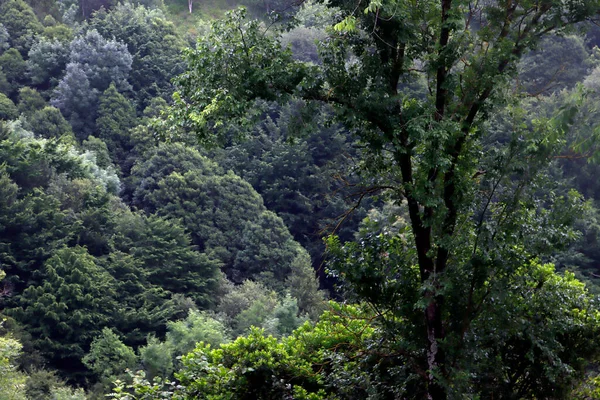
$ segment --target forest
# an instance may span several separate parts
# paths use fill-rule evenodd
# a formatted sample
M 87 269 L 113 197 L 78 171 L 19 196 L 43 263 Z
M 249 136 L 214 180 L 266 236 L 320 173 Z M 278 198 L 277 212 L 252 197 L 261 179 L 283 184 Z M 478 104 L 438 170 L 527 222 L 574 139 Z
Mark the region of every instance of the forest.
M 191 399 L 229 400 L 460 399 L 600 399 L 600 61 L 600 1 L 592 0 L 161 0 L 0 0 L 0 400 L 128 400 Z

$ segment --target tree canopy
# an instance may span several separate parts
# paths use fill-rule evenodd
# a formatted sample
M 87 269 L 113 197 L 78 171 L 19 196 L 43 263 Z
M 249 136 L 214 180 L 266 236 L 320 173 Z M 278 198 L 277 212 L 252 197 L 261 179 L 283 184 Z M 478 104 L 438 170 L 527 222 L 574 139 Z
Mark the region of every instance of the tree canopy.
M 385 193 L 405 207 L 408 222 L 404 238 L 371 237 L 363 252 L 349 245 L 350 256 L 340 266 L 338 274 L 358 297 L 371 303 L 391 338 L 400 335 L 391 365 L 401 369 L 411 365 L 424 373 L 403 376 L 416 385 L 409 391 L 431 399 L 444 399 L 462 393 L 485 391 L 476 372 L 484 365 L 475 354 L 485 349 L 485 340 L 476 333 L 477 322 L 488 317 L 487 310 L 497 301 L 494 286 L 502 293 L 514 279 L 536 277 L 535 258 L 546 254 L 545 242 L 557 246 L 569 236 L 569 219 L 580 205 L 579 195 L 556 196 L 550 191 L 539 193 L 548 159 L 561 152 L 576 110 L 577 95 L 554 116 L 532 121 L 528 126 L 518 103 L 519 93 L 510 85 L 520 58 L 550 32 L 558 32 L 597 13 L 597 2 L 512 2 L 470 3 L 447 0 L 423 3 L 373 2 L 367 3 L 331 2 L 345 13 L 320 46 L 321 65 L 295 61 L 290 51 L 281 47 L 277 35 L 265 35 L 260 22 L 247 20 L 240 9 L 212 25 L 212 30 L 185 54 L 189 71 L 178 77 L 171 126 L 192 129 L 202 141 L 222 139 L 232 118 L 244 123 L 255 100 L 284 101 L 296 98 L 305 101 L 298 118 L 309 118 L 315 107 L 325 103 L 334 109 L 336 119 L 355 135 L 364 147 L 364 166 L 372 181 L 367 191 Z M 508 105 L 513 130 L 506 142 L 485 147 L 486 122 L 501 105 Z M 416 94 L 404 85 L 419 76 L 426 78 L 427 90 Z M 538 386 L 521 380 L 507 391 L 517 396 Z M 582 369 L 575 361 L 556 355 L 567 368 L 563 379 Z M 512 375 L 520 371 L 517 363 L 508 361 L 501 364 Z M 389 295 L 380 295 L 377 286 L 390 286 Z M 339 246 L 333 238 L 329 245 L 335 255 Z M 484 340 L 473 347 L 470 337 Z

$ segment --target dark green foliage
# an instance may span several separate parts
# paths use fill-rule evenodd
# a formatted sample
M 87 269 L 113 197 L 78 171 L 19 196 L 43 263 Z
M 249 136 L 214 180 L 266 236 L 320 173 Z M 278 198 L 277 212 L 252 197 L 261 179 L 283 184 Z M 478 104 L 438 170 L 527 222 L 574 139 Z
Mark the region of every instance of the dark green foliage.
M 107 39 L 95 30 L 90 30 L 84 35 L 73 40 L 70 45 L 70 53 L 69 62 L 79 65 L 83 70 L 89 80 L 91 86 L 100 92 L 104 92 L 113 83 L 119 91 L 127 90 L 131 87 L 127 81 L 131 68 L 132 57 L 127 48 L 126 44 L 111 38 Z
M 69 62 L 64 76 L 53 93 L 51 104 L 60 109 L 63 114 L 70 122 L 76 135 L 80 141 L 95 133 L 100 94 L 107 90 L 112 83 L 121 91 L 129 90 L 130 86 L 127 80 L 131 68 L 132 58 L 125 45 L 119 42 L 105 39 L 96 30 L 90 30 L 84 36 L 76 38 L 71 42 Z
M 9 89 L 8 94 L 16 99 L 16 95 L 18 90 L 26 80 L 26 65 L 20 53 L 14 48 L 12 48 L 0 55 L 0 69 L 4 74 L 9 85 Z
M 12 120 L 18 118 L 19 112 L 17 108 L 13 102 L 6 96 L 0 92 L 0 120 Z
M 135 110 L 131 103 L 122 95 L 117 90 L 114 84 L 111 84 L 101 96 L 99 100 L 98 117 L 96 120 L 97 133 L 98 137 L 106 143 L 112 160 L 115 164 L 120 166 L 122 172 L 128 175 L 131 168 L 132 161 L 127 162 L 128 155 L 132 148 L 130 141 L 130 131 L 136 124 L 136 115 Z
M 29 332 L 33 335 L 37 347 L 54 363 L 68 369 L 74 369 L 86 353 L 93 338 L 99 334 L 102 328 L 111 322 L 110 316 L 116 305 L 114 299 L 116 294 L 114 279 L 104 269 L 97 265 L 94 259 L 84 248 L 78 247 L 58 250 L 45 264 L 42 272 L 43 284 L 31 286 L 24 291 L 18 306 L 10 311 L 21 323 L 27 324 Z
M 131 346 L 139 346 L 144 343 L 148 334 L 153 333 L 164 335 L 167 321 L 180 317 L 185 311 L 171 293 L 159 287 L 150 285 L 145 278 L 145 273 L 142 262 L 127 254 L 116 251 L 112 251 L 105 259 L 101 260 L 107 270 L 116 279 L 116 285 L 118 312 L 113 326 L 123 333 L 125 342 Z
M 55 90 L 51 102 L 53 106 L 59 109 L 71 125 L 78 139 L 81 140 L 91 134 L 95 129 L 95 123 L 99 93 L 96 89 L 90 86 L 90 83 L 83 69 L 75 64 L 68 64 L 66 73 Z
M 47 104 L 43 98 L 36 90 L 28 87 L 24 87 L 19 90 L 18 101 L 18 106 L 19 112 L 28 116 L 39 110 L 43 109 Z
M 176 144 L 159 146 L 146 162 L 134 167 L 132 172 L 135 182 L 140 182 L 134 193 L 134 204 L 148 212 L 181 220 L 192 236 L 193 242 L 200 250 L 222 262 L 224 270 L 230 279 L 239 283 L 249 278 L 268 272 L 273 284 L 282 283 L 290 269 L 290 264 L 297 254 L 298 248 L 279 218 L 265 210 L 260 197 L 247 182 L 230 172 L 226 173 L 196 151 Z
M 0 23 L 0 54 L 1 54 L 10 47 L 9 41 L 10 35 L 4 25 Z
M 539 48 L 524 57 L 519 64 L 519 82 L 527 92 L 536 95 L 543 93 L 547 94 L 559 91 L 564 88 L 572 88 L 586 76 L 592 64 L 588 59 L 589 55 L 582 38 L 575 36 L 548 36 L 539 44 Z
M 315 267 L 321 264 L 324 248 L 322 240 L 323 232 L 331 232 L 339 221 L 354 204 L 353 192 L 360 192 L 356 186 L 358 180 L 351 170 L 352 159 L 357 156 L 348 136 L 337 125 L 329 126 L 326 120 L 332 116 L 324 111 L 319 112 L 316 122 L 305 136 L 298 138 L 294 137 L 297 114 L 294 105 L 283 107 L 270 106 L 266 117 L 245 140 L 216 153 L 215 158 L 226 169 L 230 168 L 250 183 L 263 199 L 267 208 L 277 213 L 283 220 L 296 240 L 310 252 Z M 364 216 L 364 209 L 357 206 L 337 232 L 343 240 L 350 240 L 359 222 Z M 366 199 L 363 203 L 366 207 L 371 200 Z
M 69 210 L 71 217 L 77 221 L 76 240 L 77 245 L 85 246 L 92 255 L 97 256 L 106 255 L 109 251 L 109 238 L 116 224 L 114 212 L 115 202 L 111 193 L 101 183 L 94 179 L 69 179 L 62 175 L 53 180 L 47 192 L 55 196 L 61 203 L 61 208 Z
M 30 6 L 22 0 L 5 0 L 0 5 L 0 22 L 7 30 L 9 34 L 9 43 L 11 47 L 19 51 L 22 56 L 26 57 L 30 49 L 34 42 L 34 38 L 36 34 L 40 33 L 43 27 L 38 20 Z
M 296 299 L 298 308 L 300 314 L 308 315 L 312 321 L 316 321 L 325 307 L 325 292 L 319 289 L 319 282 L 312 267 L 310 256 L 306 253 L 302 252 L 296 256 L 291 265 L 291 272 L 286 279 L 285 284 L 293 298 Z
M 105 142 L 98 138 L 93 136 L 89 136 L 82 144 L 82 149 L 94 153 L 96 160 L 96 164 L 101 168 L 107 168 L 112 165 L 112 161 L 109 153 L 108 148 Z
M 79 12 L 84 18 L 88 18 L 93 15 L 97 11 L 103 9 L 101 8 L 110 9 L 115 2 L 112 0 L 81 0 L 79 3 Z
M 293 262 L 300 252 L 301 248 L 293 239 L 283 222 L 277 215 L 269 211 L 263 211 L 257 218 L 247 221 L 241 229 L 236 231 L 240 237 L 236 246 L 240 249 L 236 252 L 232 267 L 227 271 L 233 282 L 240 282 L 244 279 L 251 278 L 258 279 L 281 291 L 285 280 L 289 276 Z M 215 220 L 223 220 L 218 216 L 214 216 Z M 281 286 L 277 286 L 274 282 L 280 282 Z
M 40 276 L 35 276 L 34 272 L 40 269 L 43 262 L 55 251 L 73 238 L 73 234 L 66 226 L 67 215 L 59 207 L 59 203 L 56 199 L 37 190 L 21 198 L 17 197 L 18 186 L 6 172 L 6 168 L 1 168 L 0 173 L 0 178 L 2 182 L 2 201 L 0 205 L 0 264 L 2 268 L 8 275 L 7 281 L 18 291 L 31 282 L 39 281 Z M 8 298 L 2 300 L 10 303 L 15 300 Z
M 152 148 L 149 154 L 144 157 L 143 162 L 138 163 L 132 170 L 131 183 L 130 191 L 135 191 L 135 196 L 133 200 L 133 205 L 150 213 L 156 212 L 157 208 L 152 206 L 150 199 L 147 199 L 150 193 L 158 189 L 158 183 L 165 178 L 174 172 L 178 171 L 180 172 L 194 170 L 208 175 L 219 174 L 223 173 L 222 169 L 218 168 L 217 164 L 211 162 L 205 157 L 201 155 L 199 151 L 179 144 L 162 144 L 158 147 Z
M 215 300 L 213 295 L 216 289 L 219 264 L 205 255 L 197 252 L 191 244 L 189 236 L 178 222 L 166 220 L 157 216 L 146 217 L 141 215 L 133 214 L 121 216 L 117 229 L 117 235 L 113 240 L 113 245 L 117 250 L 130 254 L 136 261 L 140 262 L 140 268 L 143 272 L 144 280 L 153 286 L 160 287 L 173 293 L 181 293 L 193 298 L 199 306 L 206 308 L 213 304 Z
M 8 82 L 5 74 L 0 69 L 0 93 L 7 95 L 10 95 L 12 91 L 12 85 Z
M 59 109 L 51 106 L 48 106 L 36 111 L 27 118 L 27 125 L 34 134 L 39 137 L 51 139 L 58 139 L 62 137 L 75 139 L 70 125 L 63 116 Z M 99 166 L 103 168 L 107 166 Z

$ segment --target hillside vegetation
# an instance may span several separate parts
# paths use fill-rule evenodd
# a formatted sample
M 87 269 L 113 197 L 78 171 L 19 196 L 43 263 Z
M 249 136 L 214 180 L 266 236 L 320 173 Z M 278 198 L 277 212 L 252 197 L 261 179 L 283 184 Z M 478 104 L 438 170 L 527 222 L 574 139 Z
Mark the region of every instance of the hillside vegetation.
M 600 399 L 600 187 L 599 183 L 600 29 L 593 23 L 600 11 L 598 1 L 427 2 L 244 0 L 169 1 L 55 0 L 0 0 L 0 400 L 174 399 Z

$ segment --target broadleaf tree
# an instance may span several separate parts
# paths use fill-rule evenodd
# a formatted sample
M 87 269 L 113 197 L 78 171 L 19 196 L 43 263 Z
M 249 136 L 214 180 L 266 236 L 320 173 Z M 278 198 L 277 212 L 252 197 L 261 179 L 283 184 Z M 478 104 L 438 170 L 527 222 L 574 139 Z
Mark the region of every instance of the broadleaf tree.
M 395 372 L 412 368 L 412 374 L 396 373 L 395 389 L 387 396 L 444 399 L 467 393 L 486 395 L 488 386 L 503 375 L 518 376 L 520 365 L 498 357 L 495 377 L 487 377 L 489 362 L 483 355 L 487 348 L 497 351 L 495 343 L 506 343 L 505 351 L 520 352 L 509 340 L 501 341 L 502 334 L 519 336 L 515 326 L 504 327 L 500 321 L 522 321 L 504 318 L 512 312 L 524 314 L 526 330 L 536 322 L 527 318 L 540 298 L 530 293 L 532 284 L 514 285 L 518 280 L 535 281 L 539 274 L 535 258 L 576 236 L 569 228 L 569 217 L 582 206 L 580 195 L 555 196 L 553 190 L 539 191 L 546 183 L 543 172 L 551 157 L 561 152 L 582 96 L 575 94 L 553 117 L 530 120 L 519 106 L 520 94 L 513 84 L 517 61 L 551 32 L 559 32 L 596 14 L 600 8 L 598 1 L 499 1 L 477 2 L 449 0 L 419 2 L 334 0 L 330 3 L 343 13 L 320 46 L 320 64 L 298 62 L 260 22 L 247 20 L 243 10 L 234 11 L 225 19 L 214 23 L 209 33 L 184 54 L 189 69 L 175 80 L 178 90 L 166 125 L 170 135 L 184 129 L 195 131 L 201 142 L 225 142 L 232 120 L 247 125 L 256 99 L 281 102 L 301 98 L 305 106 L 298 109 L 298 120 L 308 119 L 322 105 L 332 106 L 337 120 L 354 133 L 363 149 L 363 166 L 369 181 L 366 193 L 383 193 L 404 208 L 408 223 L 402 235 L 361 242 L 358 247 L 371 243 L 379 248 L 343 248 L 331 238 L 337 275 L 347 284 L 348 292 L 373 305 L 384 333 L 382 343 L 392 343 L 385 367 Z M 599 328 L 592 306 L 581 303 L 574 307 L 585 315 L 587 334 L 559 333 L 546 339 L 554 343 L 546 358 L 533 350 L 525 356 L 536 361 L 527 376 L 501 393 L 498 398 L 564 396 L 573 376 L 581 372 L 582 364 L 557 350 L 568 345 L 583 358 L 594 357 L 598 350 L 586 337 Z M 485 145 L 486 124 L 498 109 L 507 106 L 510 119 L 510 139 L 494 147 Z M 516 309 L 496 297 L 512 290 L 526 290 L 511 297 L 530 303 Z M 419 78 L 427 82 L 425 91 L 404 90 Z M 487 317 L 497 322 L 493 329 L 477 331 Z M 387 288 L 386 296 L 374 293 L 370 284 Z M 547 377 L 559 387 L 554 390 L 548 386 Z M 363 255 L 371 255 L 373 263 L 365 262 Z M 549 279 L 538 279 L 542 288 Z M 565 324 L 578 323 L 566 317 Z

